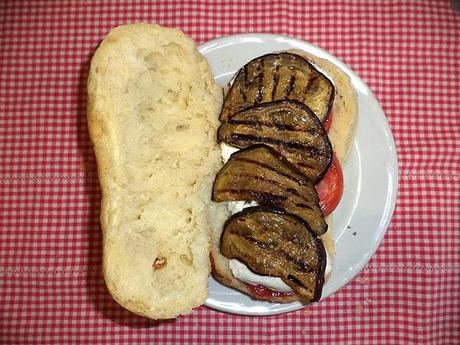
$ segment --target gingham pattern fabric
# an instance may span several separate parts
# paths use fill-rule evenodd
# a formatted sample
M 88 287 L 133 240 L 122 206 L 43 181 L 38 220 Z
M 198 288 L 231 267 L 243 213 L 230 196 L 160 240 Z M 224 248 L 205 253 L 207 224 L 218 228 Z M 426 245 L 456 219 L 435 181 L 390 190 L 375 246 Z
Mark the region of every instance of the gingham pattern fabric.
M 336 0 L 246 2 L 248 1 L 195 1 L 0 1 L 0 193 L 0 310 L 1 344 L 213 344 L 459 344 L 460 284 L 460 14 L 452 9 L 453 1 L 358 1 Z M 98 220 L 100 194 L 94 159 L 87 132 L 85 83 L 91 55 L 105 34 L 116 25 L 144 21 L 180 28 L 200 43 L 224 35 L 253 32 L 283 34 L 306 40 L 327 50 L 353 68 L 376 94 L 389 120 L 398 148 L 400 179 L 398 203 L 386 237 L 376 254 L 363 271 L 342 290 L 318 304 L 290 314 L 267 317 L 248 317 L 224 314 L 204 307 L 174 321 L 152 322 L 124 310 L 113 301 L 105 288 L 101 273 L 101 233 Z

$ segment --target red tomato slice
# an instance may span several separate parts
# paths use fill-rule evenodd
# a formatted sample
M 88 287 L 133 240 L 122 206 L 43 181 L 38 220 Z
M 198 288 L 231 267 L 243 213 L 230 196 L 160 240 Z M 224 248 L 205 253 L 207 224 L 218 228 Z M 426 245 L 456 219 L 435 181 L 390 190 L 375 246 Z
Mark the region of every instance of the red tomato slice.
M 269 299 L 275 297 L 284 297 L 291 296 L 295 293 L 293 292 L 281 292 L 272 290 L 269 288 L 265 286 L 261 285 L 253 285 L 246 283 L 245 284 L 252 293 L 257 297 L 263 299 Z
M 343 193 L 343 177 L 342 170 L 340 164 L 334 153 L 331 165 L 322 180 L 316 185 L 316 189 L 318 193 L 320 206 L 323 212 L 324 216 L 326 216 L 333 212 L 339 203 Z

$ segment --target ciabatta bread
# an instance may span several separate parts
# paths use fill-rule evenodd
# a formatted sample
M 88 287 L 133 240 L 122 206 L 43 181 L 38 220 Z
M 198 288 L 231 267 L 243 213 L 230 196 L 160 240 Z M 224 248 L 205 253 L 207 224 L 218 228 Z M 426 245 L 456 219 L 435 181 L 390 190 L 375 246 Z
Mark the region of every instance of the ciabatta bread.
M 193 42 L 178 30 L 145 24 L 136 24 L 119 27 L 111 31 L 100 45 L 92 59 L 88 82 L 88 126 L 96 155 L 102 192 L 101 219 L 103 234 L 103 274 L 110 293 L 119 304 L 137 314 L 154 319 L 171 318 L 191 312 L 193 308 L 203 304 L 206 299 L 210 269 L 209 253 L 211 228 L 220 227 L 228 215 L 225 206 L 211 202 L 211 189 L 215 175 L 221 166 L 220 151 L 216 141 L 216 130 L 219 125 L 218 116 L 222 103 L 222 90 L 215 83 L 207 62 L 198 52 Z

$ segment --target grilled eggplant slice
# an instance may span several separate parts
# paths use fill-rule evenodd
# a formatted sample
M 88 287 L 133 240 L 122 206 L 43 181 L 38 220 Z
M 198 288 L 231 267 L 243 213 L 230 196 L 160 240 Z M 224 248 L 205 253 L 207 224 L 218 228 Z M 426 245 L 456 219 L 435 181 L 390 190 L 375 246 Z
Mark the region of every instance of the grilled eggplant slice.
M 217 202 L 228 201 L 256 201 L 260 204 L 276 206 L 298 216 L 308 223 L 313 231 L 319 235 L 327 232 L 327 226 L 320 208 L 318 196 L 313 182 L 301 173 L 278 152 L 269 146 L 259 144 L 248 147 L 232 154 L 229 160 L 218 173 L 214 181 L 212 199 Z
M 230 119 L 219 127 L 217 140 L 239 148 L 244 148 L 256 144 L 265 144 L 275 149 L 315 183 L 320 180 L 332 162 L 332 147 L 322 123 L 310 109 L 302 103 L 292 100 L 280 100 L 249 107 L 237 113 Z
M 244 263 L 254 272 L 261 275 L 279 277 L 307 302 L 317 301 L 321 296 L 324 279 L 326 260 L 325 250 L 321 241 L 311 230 L 308 224 L 301 219 L 276 208 L 260 207 L 251 207 L 233 215 L 226 223 L 221 238 L 221 253 L 229 259 L 236 259 Z
M 325 121 L 333 102 L 335 90 L 332 82 L 303 57 L 295 54 L 283 52 L 276 54 L 269 54 L 253 59 L 239 70 L 227 95 L 220 117 L 221 122 L 225 122 L 232 118 L 238 111 L 252 105 L 284 99 L 294 99 L 307 105 L 318 117 L 321 121 Z

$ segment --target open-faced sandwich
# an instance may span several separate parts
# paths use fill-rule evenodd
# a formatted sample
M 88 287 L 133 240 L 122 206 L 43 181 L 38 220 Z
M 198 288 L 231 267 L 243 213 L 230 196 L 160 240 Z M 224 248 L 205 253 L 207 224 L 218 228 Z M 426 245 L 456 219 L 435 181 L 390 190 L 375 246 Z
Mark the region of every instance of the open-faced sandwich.
M 211 256 L 216 279 L 257 299 L 280 302 L 300 301 L 306 303 L 319 300 L 325 279 L 331 270 L 334 253 L 333 241 L 329 235 L 326 216 L 331 214 L 340 200 L 343 190 L 341 166 L 345 161 L 353 137 L 356 112 L 355 96 L 347 76 L 331 63 L 301 51 L 289 51 L 264 55 L 251 60 L 237 72 L 226 93 L 220 117 L 221 123 L 217 135 L 225 165 L 218 173 L 213 186 L 213 201 L 226 202 L 232 216 L 222 229 L 214 228 Z
M 198 52 L 193 41 L 178 30 L 147 24 L 133 24 L 116 28 L 107 35 L 93 56 L 88 81 L 88 127 L 95 151 L 102 194 L 101 223 L 103 234 L 103 273 L 109 292 L 119 304 L 135 313 L 154 319 L 172 318 L 190 312 L 206 300 L 212 261 L 214 276 L 220 281 L 257 299 L 286 302 L 297 300 L 307 303 L 320 299 L 328 261 L 333 257 L 333 242 L 328 236 L 328 221 L 325 217 L 339 201 L 343 186 L 340 167 L 345 161 L 356 121 L 356 99 L 348 77 L 331 63 L 299 51 L 275 53 L 256 58 L 241 68 L 224 96 L 221 87 L 216 84 L 206 60 Z

